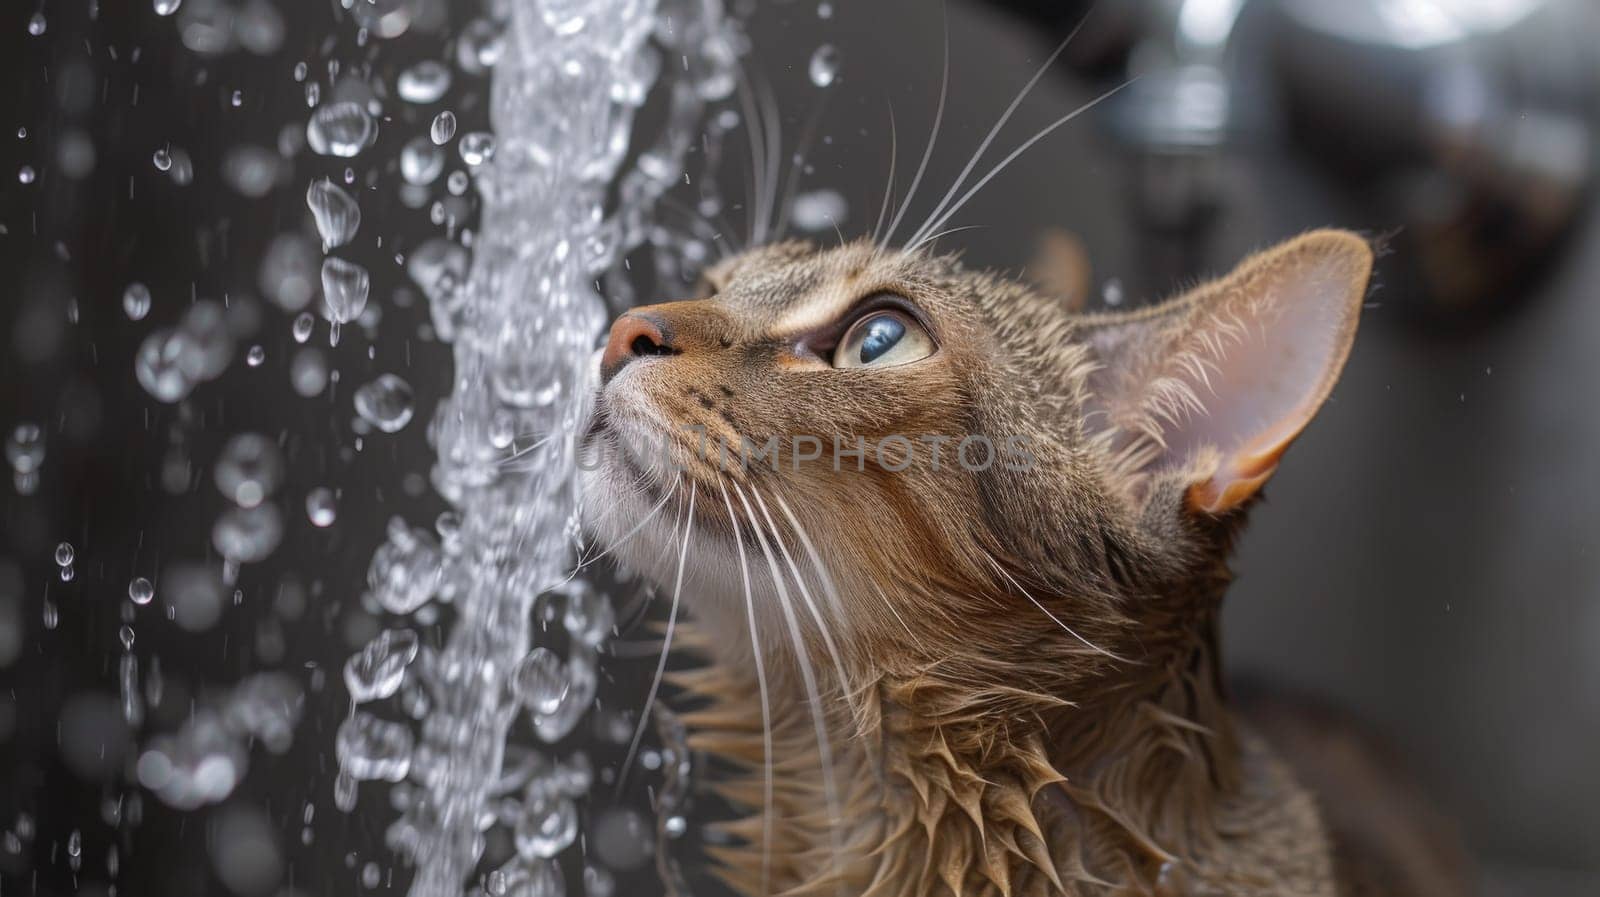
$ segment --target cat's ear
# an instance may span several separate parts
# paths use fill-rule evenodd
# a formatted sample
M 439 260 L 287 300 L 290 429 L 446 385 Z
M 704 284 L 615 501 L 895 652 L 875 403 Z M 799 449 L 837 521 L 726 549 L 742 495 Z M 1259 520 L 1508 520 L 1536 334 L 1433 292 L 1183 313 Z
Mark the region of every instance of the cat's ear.
M 1084 330 L 1097 364 L 1088 381 L 1089 427 L 1104 434 L 1123 471 L 1133 476 L 1176 468 L 1192 474 L 1187 503 L 1196 512 L 1216 515 L 1231 511 L 1247 501 L 1273 473 L 1284 450 L 1306 426 L 1330 392 L 1350 351 L 1373 263 L 1373 252 L 1365 240 L 1346 231 L 1314 231 L 1245 260 L 1230 274 L 1164 304 L 1130 314 L 1086 319 Z

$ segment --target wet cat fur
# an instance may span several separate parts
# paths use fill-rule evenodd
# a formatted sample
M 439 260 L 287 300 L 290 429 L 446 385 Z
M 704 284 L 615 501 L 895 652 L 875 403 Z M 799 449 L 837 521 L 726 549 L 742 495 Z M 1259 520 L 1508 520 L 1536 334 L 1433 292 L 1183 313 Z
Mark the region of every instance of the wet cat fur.
M 712 269 L 710 297 L 634 310 L 667 344 L 644 358 L 614 345 L 585 447 L 606 460 L 584 476 L 586 525 L 629 566 L 686 602 L 694 623 L 677 627 L 677 646 L 700 652 L 707 665 L 677 676 L 693 746 L 737 769 L 710 785 L 750 815 L 726 827 L 726 845 L 711 848 L 720 878 L 744 895 L 1341 894 L 1332 848 L 1315 802 L 1261 739 L 1227 710 L 1218 681 L 1216 628 L 1231 543 L 1260 486 L 1330 390 L 1350 347 L 1373 256 L 1358 236 L 1320 230 L 1248 260 L 1230 275 L 1161 305 L 1127 314 L 1076 314 L 1024 285 L 940 256 L 852 244 L 826 250 L 792 242 L 749 251 Z M 870 451 L 864 465 L 720 466 L 703 456 L 706 435 L 733 446 L 802 434 L 873 445 L 893 434 L 992 437 L 1023 436 L 1035 462 L 1026 470 L 931 465 L 925 451 L 904 471 L 888 471 Z M 867 296 L 902 296 L 938 346 L 925 360 L 884 369 L 834 369 L 814 353 Z M 680 474 L 623 448 L 627 439 L 667 439 Z

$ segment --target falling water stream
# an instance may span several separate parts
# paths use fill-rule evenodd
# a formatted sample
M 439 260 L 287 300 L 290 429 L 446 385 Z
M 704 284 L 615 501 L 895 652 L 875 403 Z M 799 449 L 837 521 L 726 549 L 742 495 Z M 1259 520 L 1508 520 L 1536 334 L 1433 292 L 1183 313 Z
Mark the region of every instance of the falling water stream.
M 676 179 L 705 99 L 717 99 L 733 83 L 715 3 L 656 4 L 647 0 L 542 0 L 514 5 L 494 78 L 492 159 L 477 170 L 483 213 L 468 277 L 458 281 L 459 256 L 413 259 L 413 273 L 427 293 L 436 328 L 454 344 L 455 370 L 451 397 L 440 405 L 429 432 L 438 455 L 432 483 L 458 510 L 442 539 L 398 524 L 371 563 L 370 583 L 386 610 L 403 616 L 436 599 L 455 604 L 454 624 L 441 651 L 420 650 L 410 630 L 386 631 L 347 665 L 346 678 L 354 702 L 393 696 L 409 680 L 421 681 L 430 703 L 416 740 L 403 725 L 355 708 L 340 730 L 337 800 L 350 809 L 357 779 L 407 779 L 403 816 L 391 827 L 388 841 L 416 864 L 413 895 L 454 895 L 480 860 L 484 823 L 502 822 L 514 829 L 518 855 L 487 877 L 487 892 L 528 897 L 560 893 L 556 858 L 576 837 L 575 799 L 588 793 L 587 761 L 556 762 L 524 750 L 508 769 L 507 731 L 525 713 L 540 741 L 554 744 L 569 734 L 595 698 L 597 649 L 613 631 L 608 598 L 580 582 L 568 583 L 576 532 L 572 439 L 583 412 L 590 357 L 607 313 L 595 282 L 641 239 L 649 204 Z M 679 88 L 661 142 L 645 150 L 608 216 L 607 192 L 625 159 L 633 117 L 660 70 L 662 51 L 647 45 L 653 34 L 697 78 Z M 534 601 L 543 594 L 558 609 L 566 632 L 565 658 L 533 638 Z
M 307 451 L 291 428 L 274 437 L 227 426 L 202 495 L 221 504 L 198 551 L 137 550 L 115 603 L 121 649 L 114 660 L 118 701 L 75 697 L 62 713 L 69 762 L 95 771 L 94 742 L 113 730 L 132 742 L 124 770 L 105 760 L 107 781 L 137 784 L 181 815 L 220 805 L 208 826 L 214 872 L 239 895 L 277 883 L 280 833 L 312 845 L 322 803 L 386 826 L 385 844 L 412 867 L 410 894 L 421 896 L 560 897 L 580 871 L 584 894 L 608 897 L 621 873 L 643 866 L 663 825 L 623 806 L 587 806 L 591 787 L 622 772 L 596 762 L 578 725 L 587 718 L 625 733 L 638 713 L 592 714 L 618 616 L 607 590 L 574 574 L 578 541 L 573 447 L 589 390 L 590 358 L 613 305 L 629 302 L 634 255 L 674 277 L 680 261 L 706 258 L 705 232 L 663 224 L 656 213 L 663 194 L 714 168 L 720 135 L 736 122 L 706 112 L 734 92 L 742 37 L 717 0 L 498 0 L 453 32 L 445 5 L 424 0 L 335 0 L 334 19 L 355 37 L 330 34 L 292 68 L 296 86 L 275 147 L 239 141 L 214 160 L 166 138 L 142 154 L 127 194 L 183 189 L 217 169 L 230 197 L 263 203 L 291 193 L 296 207 L 253 260 L 260 295 L 203 296 L 197 271 L 182 302 L 139 279 L 117 285 L 113 317 L 138 333 L 128 383 L 155 401 L 143 424 L 170 442 L 150 481 L 175 500 L 202 494 L 191 442 L 222 419 L 207 383 L 279 362 L 300 401 L 331 400 L 356 413 L 342 422 L 332 451 L 348 466 L 376 441 L 424 423 L 435 455 L 428 484 L 450 507 L 431 528 L 393 516 L 367 570 L 366 585 L 282 576 L 246 657 L 287 658 L 283 621 L 304 618 L 313 599 L 325 599 L 325 622 L 346 613 L 344 634 L 376 632 L 341 668 L 350 707 L 334 732 L 301 732 L 309 701 L 336 699 L 319 662 L 241 674 L 175 708 L 158 655 L 135 651 L 135 624 L 158 611 L 197 646 L 228 612 L 262 593 L 252 573 L 298 532 L 334 533 L 344 484 L 325 481 L 327 447 Z M 292 22 L 264 0 L 156 0 L 151 10 L 199 60 L 194 88 L 238 74 L 218 61 L 240 52 L 281 61 Z M 376 372 L 345 383 L 340 364 L 360 342 L 372 363 L 382 315 L 407 308 L 420 290 L 429 311 L 416 340 L 449 343 L 454 370 L 430 420 L 413 422 L 426 397 L 398 372 Z M 317 736 L 338 762 L 277 833 L 265 812 L 228 804 L 258 753 L 280 755 Z M 91 538 L 57 544 L 41 622 L 56 631 L 80 568 L 92 570 L 98 590 L 108 567 Z M 38 496 L 50 451 L 48 421 L 8 423 L 4 450 L 17 496 Z M 55 160 L 19 170 L 18 185 L 86 182 L 98 163 L 86 124 L 60 138 Z M 141 815 L 140 790 L 108 786 L 102 816 L 116 838 L 103 865 L 113 886 Z M 20 656 L 13 568 L 0 556 L 0 667 Z M 490 77 L 489 130 L 471 130 L 469 108 L 445 109 L 454 82 Z M 653 808 L 670 815 L 686 757 L 670 743 L 645 755 L 666 779 Z M 4 823 L 0 862 L 32 852 L 39 826 L 28 811 Z M 385 67 L 382 56 L 411 28 L 442 45 L 432 58 Z M 424 240 L 406 240 L 384 216 L 397 199 L 435 226 Z M 376 861 L 345 853 L 365 889 L 387 886 Z M 197 236 L 203 261 L 214 245 L 231 248 L 222 214 Z M 84 832 L 75 823 L 66 842 L 73 879 L 83 868 Z M 710 177 L 696 192 L 700 216 L 721 212 Z M 39 12 L 27 24 L 34 39 L 68 27 Z M 261 337 L 279 314 L 292 342 Z M 257 99 L 236 88 L 227 103 L 257 109 Z M 108 59 L 123 63 L 129 48 L 106 38 Z M 102 13 L 90 2 L 83 33 L 94 34 Z M 588 842 L 579 861 L 566 861 L 579 841 L 580 815 Z M 398 484 L 413 499 L 426 492 L 421 479 Z M 410 284 L 393 288 L 390 260 Z

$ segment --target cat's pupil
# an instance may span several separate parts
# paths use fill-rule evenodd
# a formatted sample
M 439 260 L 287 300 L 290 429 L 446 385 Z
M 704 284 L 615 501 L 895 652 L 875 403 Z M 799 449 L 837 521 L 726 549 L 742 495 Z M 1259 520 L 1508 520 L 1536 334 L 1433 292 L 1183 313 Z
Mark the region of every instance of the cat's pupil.
M 868 322 L 860 353 L 860 363 L 868 364 L 888 351 L 904 337 L 906 329 L 902 322 L 891 316 L 885 315 Z

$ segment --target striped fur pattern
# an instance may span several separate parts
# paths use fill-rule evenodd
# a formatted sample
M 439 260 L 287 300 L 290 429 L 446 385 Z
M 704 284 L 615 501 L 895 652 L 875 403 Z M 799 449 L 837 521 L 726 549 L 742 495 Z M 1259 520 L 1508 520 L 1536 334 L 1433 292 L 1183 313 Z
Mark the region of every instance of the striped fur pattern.
M 1256 491 L 1331 387 L 1348 350 L 1372 260 L 1366 242 L 1348 234 L 1323 230 L 1251 259 L 1230 276 L 1143 312 L 1081 315 L 1013 280 L 964 267 L 954 258 L 854 244 L 828 249 L 785 243 L 742 254 L 711 270 L 705 297 L 646 308 L 670 349 L 626 363 L 603 387 L 583 447 L 602 453 L 583 483 L 586 526 L 599 543 L 673 600 L 676 645 L 705 663 L 671 678 L 695 747 L 721 771 L 702 783 L 744 814 L 723 825 L 709 864 L 737 894 L 1005 897 L 1044 895 L 1337 895 L 1331 849 L 1315 804 L 1263 742 L 1231 715 L 1218 685 L 1216 626 L 1232 540 Z M 973 471 L 926 457 L 892 472 L 869 453 L 864 466 L 736 467 L 707 462 L 681 428 L 738 443 L 801 434 L 881 445 L 892 435 L 1025 437 L 1033 464 Z M 872 297 L 888 294 L 912 308 L 938 348 L 928 359 L 881 370 L 833 368 L 815 351 Z M 672 465 L 628 451 L 628 443 L 647 436 L 666 440 Z

